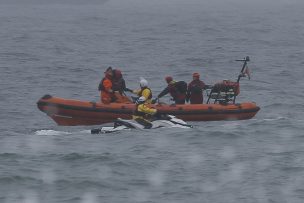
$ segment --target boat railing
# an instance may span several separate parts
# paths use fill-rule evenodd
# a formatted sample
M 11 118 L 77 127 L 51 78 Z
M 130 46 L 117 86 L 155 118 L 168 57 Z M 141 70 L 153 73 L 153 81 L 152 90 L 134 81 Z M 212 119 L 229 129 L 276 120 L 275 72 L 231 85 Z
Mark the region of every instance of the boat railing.
M 243 65 L 236 82 L 228 80 L 224 80 L 206 89 L 207 95 L 208 97 L 207 104 L 210 103 L 210 100 L 214 100 L 214 103 L 225 104 L 231 103 L 235 104 L 236 97 L 240 92 L 240 87 L 239 83 L 241 78 L 244 77 L 248 77 L 250 80 L 250 73 L 247 64 L 250 60 L 248 55 L 244 59 L 236 60 L 237 61 L 243 62 Z
M 237 93 L 233 90 L 235 89 L 230 89 L 226 91 L 215 91 L 215 89 L 207 89 L 206 92 L 208 97 L 207 104 L 211 103 L 211 100 L 213 100 L 213 103 L 216 104 L 216 103 L 221 104 L 235 103 L 235 99 L 237 95 Z

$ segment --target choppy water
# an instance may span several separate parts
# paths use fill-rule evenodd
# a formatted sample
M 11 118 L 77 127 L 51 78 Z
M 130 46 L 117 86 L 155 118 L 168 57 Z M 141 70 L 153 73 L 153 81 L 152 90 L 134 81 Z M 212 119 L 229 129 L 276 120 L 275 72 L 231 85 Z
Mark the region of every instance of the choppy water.
M 279 202 L 304 202 L 304 165 L 303 100 L 304 90 L 303 75 L 304 58 L 304 5 L 302 1 L 225 1 L 183 1 L 179 0 L 153 1 L 141 0 L 79 1 L 27 1 L 23 2 L 3 0 L 0 4 L 0 102 L 0 202 L 9 203 L 13 202 L 50 203 L 58 202 L 81 203 L 114 202 Z M 95 101 L 99 100 L 97 86 L 105 68 L 110 65 L 122 69 L 129 88 L 137 88 L 139 75 L 147 78 L 155 94 L 159 93 L 164 85 L 163 77 L 168 74 L 179 80 L 190 81 L 192 72 L 199 71 L 208 85 L 225 78 L 235 79 L 242 65 L 233 60 L 251 56 L 252 81 L 243 80 L 241 84 L 241 94 L 237 101 L 254 101 L 262 108 L 254 119 L 243 121 L 193 122 L 195 129 L 161 129 L 146 131 L 130 131 L 105 135 L 90 135 L 87 127 L 60 127 L 36 108 L 36 101 L 46 93 L 61 97 Z

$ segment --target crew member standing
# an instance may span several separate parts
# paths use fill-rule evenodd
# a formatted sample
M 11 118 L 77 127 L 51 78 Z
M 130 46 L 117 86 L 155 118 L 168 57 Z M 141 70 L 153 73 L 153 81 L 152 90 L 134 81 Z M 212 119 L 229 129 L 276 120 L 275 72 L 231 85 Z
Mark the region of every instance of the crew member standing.
M 202 104 L 203 102 L 203 91 L 206 87 L 206 86 L 204 82 L 200 80 L 200 74 L 198 73 L 193 73 L 193 80 L 188 84 L 187 93 L 186 101 L 189 101 L 190 99 L 190 104 Z
M 113 71 L 111 67 L 110 67 L 104 72 L 105 76 L 101 81 L 99 85 L 98 89 L 100 92 L 101 102 L 105 104 L 108 104 L 114 101 L 115 99 L 114 93 L 112 89 L 112 81 Z
M 133 91 L 126 87 L 125 81 L 122 75 L 122 72 L 118 69 L 114 69 L 113 71 L 112 88 L 114 92 L 115 98 L 115 102 L 120 103 L 129 103 L 132 101 L 126 96 L 125 91 L 129 91 L 131 92 Z

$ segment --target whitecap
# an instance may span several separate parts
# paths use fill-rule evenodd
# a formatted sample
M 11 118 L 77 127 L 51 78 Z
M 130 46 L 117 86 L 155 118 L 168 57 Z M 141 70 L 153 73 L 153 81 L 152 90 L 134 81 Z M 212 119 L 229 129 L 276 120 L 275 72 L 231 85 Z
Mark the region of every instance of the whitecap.
M 72 133 L 69 132 L 59 131 L 51 130 L 39 130 L 34 133 L 37 135 L 67 135 Z

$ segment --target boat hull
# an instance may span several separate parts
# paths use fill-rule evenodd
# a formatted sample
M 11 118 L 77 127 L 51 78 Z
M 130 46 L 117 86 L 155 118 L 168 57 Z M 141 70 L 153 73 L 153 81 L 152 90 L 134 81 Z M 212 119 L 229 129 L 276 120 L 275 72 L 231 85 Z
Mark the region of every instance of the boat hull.
M 97 125 L 112 122 L 117 118 L 130 119 L 134 110 L 135 106 L 134 104 L 123 104 L 117 103 L 105 104 L 98 102 L 81 101 L 77 100 L 67 99 L 45 95 L 36 103 L 39 109 L 50 117 L 59 125 L 66 126 L 89 125 Z M 196 104 L 174 105 L 167 105 L 161 104 L 151 106 L 159 110 L 159 112 L 176 116 L 176 117 L 186 121 L 209 121 L 232 120 L 239 120 L 250 119 L 256 115 L 260 108 L 254 102 L 244 102 L 246 103 L 221 105 L 219 104 Z

